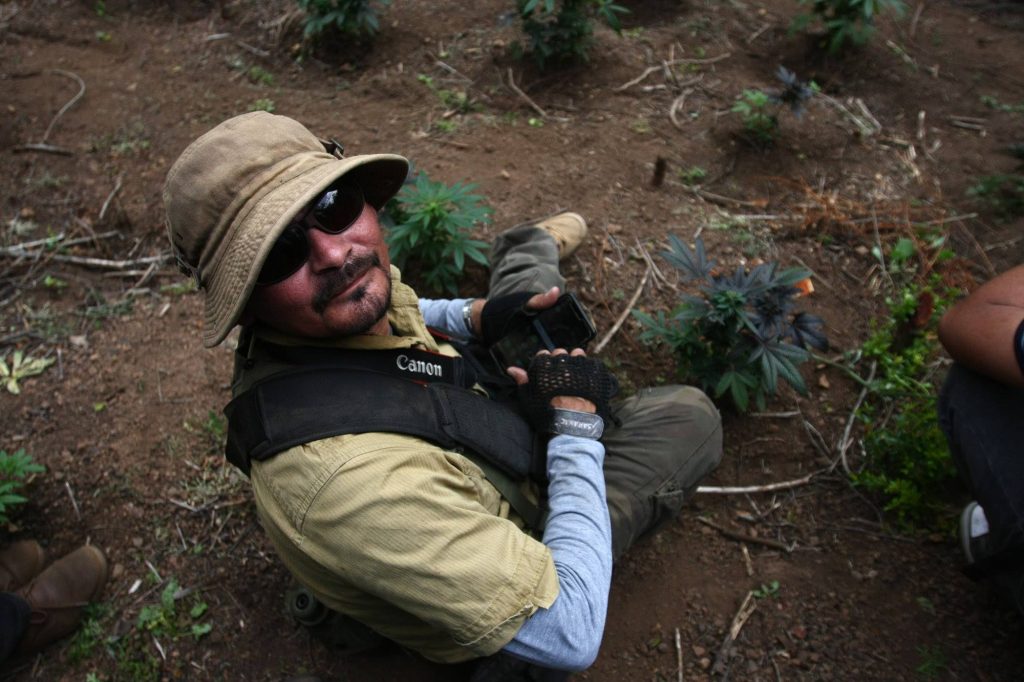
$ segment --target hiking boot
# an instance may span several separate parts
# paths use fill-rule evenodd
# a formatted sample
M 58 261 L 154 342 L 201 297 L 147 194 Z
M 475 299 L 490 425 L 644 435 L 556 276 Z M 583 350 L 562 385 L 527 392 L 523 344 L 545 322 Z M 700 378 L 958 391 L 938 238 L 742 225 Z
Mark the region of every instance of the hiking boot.
M 0 592 L 11 592 L 25 585 L 42 571 L 45 561 L 45 551 L 35 540 L 26 540 L 13 543 L 0 553 Z
M 18 645 L 15 655 L 22 656 L 34 654 L 47 645 L 72 633 L 79 626 L 85 606 L 98 599 L 107 580 L 107 562 L 103 553 L 94 546 L 84 546 L 53 563 L 16 594 L 28 602 L 32 610 L 29 625 Z
M 553 237 L 558 247 L 559 260 L 563 260 L 572 254 L 582 242 L 587 233 L 587 226 L 585 220 L 578 214 L 571 212 L 562 212 L 539 222 L 535 225 L 545 231 Z

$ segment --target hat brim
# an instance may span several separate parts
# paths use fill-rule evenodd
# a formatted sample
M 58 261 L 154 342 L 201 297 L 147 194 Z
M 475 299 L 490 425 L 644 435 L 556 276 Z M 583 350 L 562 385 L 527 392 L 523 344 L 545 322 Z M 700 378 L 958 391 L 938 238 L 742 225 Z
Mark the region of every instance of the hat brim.
M 276 240 L 297 214 L 324 190 L 340 178 L 350 176 L 362 189 L 367 202 L 379 210 L 401 187 L 408 173 L 409 162 L 399 155 L 376 154 L 339 159 L 325 158 L 323 162 L 281 183 L 254 201 L 253 205 L 241 212 L 229 231 L 230 241 L 206 288 L 203 342 L 206 347 L 213 347 L 222 342 L 241 317 L 264 261 Z

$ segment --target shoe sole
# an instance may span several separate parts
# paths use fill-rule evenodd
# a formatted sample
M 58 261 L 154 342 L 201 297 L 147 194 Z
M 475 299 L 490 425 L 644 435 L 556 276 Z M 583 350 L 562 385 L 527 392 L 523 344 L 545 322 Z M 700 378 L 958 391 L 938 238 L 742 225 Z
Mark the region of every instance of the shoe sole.
M 979 506 L 976 501 L 971 501 L 963 510 L 960 517 L 960 541 L 962 550 L 969 566 L 976 562 L 970 547 L 971 543 L 971 521 L 974 509 Z

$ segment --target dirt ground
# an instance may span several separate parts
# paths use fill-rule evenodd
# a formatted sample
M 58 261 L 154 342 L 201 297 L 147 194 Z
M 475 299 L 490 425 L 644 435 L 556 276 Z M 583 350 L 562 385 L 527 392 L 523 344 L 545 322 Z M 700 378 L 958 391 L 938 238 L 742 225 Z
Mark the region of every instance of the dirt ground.
M 883 20 L 876 40 L 843 60 L 820 55 L 810 38 L 787 31 L 799 5 L 789 0 L 623 1 L 631 11 L 623 37 L 599 27 L 590 63 L 548 75 L 512 60 L 505 53 L 519 31 L 511 3 L 392 0 L 373 48 L 294 60 L 301 29 L 290 1 L 167 2 L 25 0 L 0 4 L 0 354 L 17 349 L 58 361 L 15 396 L 0 391 L 0 450 L 25 449 L 49 469 L 27 488 L 29 500 L 2 536 L 39 538 L 54 558 L 87 541 L 104 548 L 113 569 L 103 604 L 93 615 L 93 645 L 81 637 L 9 666 L 2 680 L 279 680 L 307 672 L 328 680 L 459 680 L 468 670 L 429 664 L 393 647 L 342 659 L 311 637 L 282 610 L 289 579 L 259 527 L 246 483 L 225 464 L 218 449 L 232 349 L 200 347 L 200 301 L 167 259 L 160 192 L 166 170 L 188 142 L 226 118 L 262 105 L 342 142 L 349 153 L 398 152 L 436 180 L 475 182 L 495 214 L 482 239 L 520 220 L 569 207 L 588 218 L 591 238 L 565 266 L 569 281 L 608 332 L 637 291 L 636 308 L 667 311 L 679 294 L 659 252 L 671 232 L 688 241 L 700 232 L 714 257 L 727 268 L 754 257 L 813 268 L 816 292 L 801 305 L 824 318 L 835 355 L 862 344 L 883 305 L 871 246 L 911 218 L 947 229 L 972 278 L 981 281 L 1024 258 L 1023 221 L 999 222 L 965 193 L 983 175 L 1012 172 L 1016 162 L 1004 149 L 1024 138 L 1024 14 L 1019 3 L 912 1 L 902 21 Z M 1015 680 L 1024 662 L 1023 622 L 961 574 L 952 518 L 947 531 L 911 536 L 897 534 L 871 501 L 836 474 L 819 473 L 806 485 L 774 494 L 696 496 L 677 522 L 633 549 L 615 569 L 607 629 L 598 662 L 578 680 L 668 680 L 686 680 L 895 679 Z M 725 458 L 708 485 L 759 485 L 829 469 L 858 389 L 833 367 L 805 366 L 809 396 L 783 391 L 768 410 L 797 416 L 725 416 Z M 744 88 L 774 88 L 779 64 L 824 88 L 800 120 L 784 111 L 776 145 L 758 150 L 745 142 L 731 103 Z M 631 387 L 672 379 L 671 358 L 638 342 L 638 324 L 629 319 L 601 353 Z M 165 624 L 136 625 L 141 610 L 156 605 L 173 579 L 178 599 Z M 420 76 L 441 88 L 468 93 L 473 111 L 449 112 Z M 722 644 L 749 591 L 760 594 L 731 648 Z M 18 258 L 10 246 L 48 238 L 63 245 Z M 699 516 L 756 539 L 742 545 L 697 520 Z M 707 173 L 699 193 L 679 179 L 697 166 Z M 482 270 L 470 269 L 462 293 L 481 294 Z M 667 281 L 645 274 L 644 250 L 653 255 Z M 668 162 L 665 183 L 651 186 L 657 159 Z M 803 422 L 822 434 L 817 447 Z

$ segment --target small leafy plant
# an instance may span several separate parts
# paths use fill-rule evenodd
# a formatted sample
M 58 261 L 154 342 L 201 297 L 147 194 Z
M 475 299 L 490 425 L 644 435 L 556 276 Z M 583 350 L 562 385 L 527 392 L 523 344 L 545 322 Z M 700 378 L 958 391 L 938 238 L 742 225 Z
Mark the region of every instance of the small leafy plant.
M 769 147 L 774 141 L 779 125 L 778 113 L 786 106 L 798 120 L 802 115 L 806 104 L 817 90 L 817 86 L 813 82 L 807 83 L 799 80 L 796 74 L 780 65 L 775 73 L 776 77 L 783 85 L 783 90 L 776 92 L 768 92 L 757 89 L 745 89 L 732 107 L 732 112 L 740 115 L 747 138 L 756 145 Z
M 850 44 L 858 45 L 866 43 L 874 33 L 874 22 L 877 16 L 887 11 L 901 17 L 905 10 L 905 3 L 901 0 L 798 0 L 802 6 L 810 5 L 811 13 L 799 14 L 793 21 L 791 31 L 804 30 L 817 19 L 824 25 L 826 32 L 826 44 L 828 51 L 834 54 L 841 51 Z
M 968 189 L 968 195 L 975 198 L 986 205 L 1003 220 L 1011 220 L 1024 214 L 1024 175 L 1016 174 L 997 174 L 983 177 L 974 185 Z
M 592 19 L 596 15 L 615 31 L 621 34 L 621 26 L 618 15 L 629 11 L 611 0 L 540 0 L 517 0 L 523 30 L 529 40 L 529 46 L 525 50 L 542 70 L 569 64 L 587 61 L 589 49 L 592 42 Z M 521 46 L 516 46 L 521 55 L 524 51 Z
M 25 503 L 28 499 L 17 492 L 22 489 L 28 477 L 32 474 L 45 472 L 45 467 L 35 462 L 22 448 L 10 454 L 0 449 L 0 524 L 8 523 L 10 513 L 14 507 Z
M 769 145 L 774 142 L 775 134 L 779 125 L 775 107 L 772 105 L 770 97 L 767 93 L 757 89 L 745 89 L 732 107 L 732 112 L 740 115 L 745 133 L 752 142 L 762 145 Z
M 451 90 L 437 86 L 433 78 L 424 74 L 419 74 L 417 80 L 428 88 L 448 111 L 462 114 L 469 113 L 477 109 L 477 103 L 470 97 L 466 91 L 460 90 Z
M 297 0 L 299 6 L 307 14 L 304 26 L 304 34 L 307 39 L 315 42 L 333 33 L 350 38 L 373 39 L 379 30 L 379 17 L 375 5 L 387 6 L 391 0 Z
M 414 184 L 407 184 L 385 208 L 382 220 L 388 229 L 387 240 L 392 261 L 401 269 L 408 263 L 415 263 L 426 285 L 437 292 L 456 293 L 459 276 L 463 271 L 467 258 L 483 265 L 487 264 L 486 250 L 489 246 L 486 242 L 471 238 L 470 231 L 475 225 L 489 223 L 491 209 L 481 204 L 483 197 L 470 193 L 476 185 L 459 183 L 451 185 L 430 180 L 425 173 L 419 173 Z
M 746 411 L 752 402 L 760 409 L 764 409 L 767 396 L 776 394 L 780 377 L 803 394 L 807 389 L 797 367 L 808 358 L 807 345 L 821 350 L 827 347 L 821 318 L 805 313 L 792 313 L 793 303 L 800 290 L 795 285 L 811 276 L 808 270 L 792 268 L 778 270 L 775 264 L 761 264 L 748 269 L 741 265 L 730 275 L 717 274 L 714 261 L 707 259 L 703 241 L 697 238 L 694 251 L 673 235 L 669 235 L 670 250 L 661 254 L 687 281 L 696 280 L 700 296 L 685 296 L 680 305 L 668 316 L 660 310 L 655 317 L 639 311 L 632 311 L 645 327 L 641 338 L 646 341 L 664 343 L 676 353 L 680 375 L 697 382 L 708 393 L 718 398 L 726 396 L 740 412 Z
M 888 298 L 889 316 L 862 346 L 863 360 L 876 363 L 875 377 L 868 385 L 867 399 L 857 413 L 864 425 L 863 443 L 866 456 L 864 467 L 853 475 L 853 481 L 863 488 L 883 494 L 886 498 L 885 509 L 895 513 L 899 524 L 905 528 L 938 526 L 945 497 L 957 479 L 945 437 L 937 423 L 937 390 L 935 369 L 940 353 L 936 330 L 939 319 L 952 300 L 952 293 L 936 278 L 926 285 L 907 283 L 895 296 Z
M 20 350 L 14 350 L 9 367 L 6 362 L 6 356 L 0 357 L 0 377 L 4 382 L 5 387 L 8 392 L 15 395 L 20 394 L 21 389 L 19 383 L 22 379 L 40 374 L 56 361 L 52 358 L 34 358 L 26 355 Z

